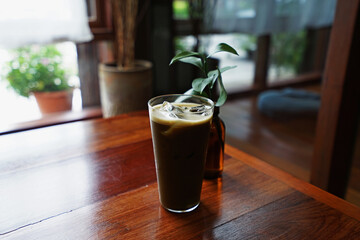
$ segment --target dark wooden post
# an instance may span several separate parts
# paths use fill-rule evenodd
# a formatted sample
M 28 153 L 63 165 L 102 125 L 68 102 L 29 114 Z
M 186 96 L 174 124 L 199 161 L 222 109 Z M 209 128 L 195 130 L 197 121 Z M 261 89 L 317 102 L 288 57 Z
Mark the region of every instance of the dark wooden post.
M 326 55 L 328 48 L 328 42 L 331 31 L 331 27 L 324 27 L 322 28 L 310 28 L 306 30 L 306 46 L 303 59 L 300 70 L 300 73 L 306 73 L 314 71 L 318 72 L 323 71 L 326 59 Z
M 176 85 L 175 76 L 173 72 L 173 68 L 169 68 L 170 61 L 174 54 L 173 46 L 174 28 L 173 30 L 174 23 L 172 17 L 172 1 L 164 0 L 153 0 L 152 3 L 152 7 L 153 15 L 152 20 L 153 32 L 151 42 L 152 42 L 152 46 L 154 66 L 154 72 L 155 76 L 154 81 L 155 88 L 154 90 L 156 95 L 172 92 L 176 89 Z
M 267 77 L 269 62 L 270 46 L 270 42 L 271 36 L 269 35 L 262 35 L 264 36 L 259 36 L 257 39 L 257 46 L 255 64 L 255 68 L 254 85 L 255 89 L 260 90 L 264 90 L 267 86 Z
M 351 167 L 353 149 L 358 121 L 360 89 L 360 69 L 359 65 L 360 59 L 360 0 L 352 0 L 348 1 L 338 1 L 330 41 L 327 60 L 325 68 L 322 90 L 322 99 L 321 108 L 318 117 L 314 152 L 313 157 L 310 182 L 340 197 L 344 197 Z
M 83 43 L 77 45 L 78 62 L 79 68 L 79 75 L 81 87 L 82 103 L 83 108 L 95 106 L 100 106 L 100 96 L 98 76 L 98 63 L 99 63 L 96 42 L 91 42 L 89 43 Z

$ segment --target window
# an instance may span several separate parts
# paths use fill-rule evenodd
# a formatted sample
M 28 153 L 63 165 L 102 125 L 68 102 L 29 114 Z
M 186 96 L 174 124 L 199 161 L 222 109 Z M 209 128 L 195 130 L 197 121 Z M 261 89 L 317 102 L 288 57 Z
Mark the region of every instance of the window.
M 1 112 L 0 125 L 10 125 L 16 123 L 41 119 L 43 117 L 40 112 L 39 108 L 33 95 L 28 98 L 18 95 L 13 89 L 9 87 L 8 81 L 6 79 L 6 73 L 10 70 L 6 63 L 13 58 L 14 50 L 0 49 L 0 64 L 2 71 L 0 78 L 0 106 Z M 81 111 L 82 107 L 81 103 L 80 84 L 78 75 L 77 56 L 75 43 L 70 42 L 55 44 L 56 47 L 62 55 L 63 68 L 67 70 L 69 83 L 74 89 L 73 106 L 72 111 Z M 36 48 L 40 46 L 32 46 Z
M 224 84 L 229 93 L 235 94 L 249 91 L 258 91 L 277 86 L 307 81 L 319 81 L 324 64 L 330 27 L 312 28 L 307 28 L 297 31 L 288 31 L 287 28 L 300 29 L 303 23 L 297 23 L 298 17 L 295 12 L 298 7 L 307 8 L 311 2 L 290 1 L 287 3 L 280 1 L 273 5 L 268 5 L 263 9 L 252 0 L 240 1 L 219 1 L 215 3 L 224 7 L 215 9 L 212 2 L 173 0 L 174 41 L 175 51 L 183 49 L 207 52 L 213 45 L 222 42 L 232 45 L 239 52 L 240 57 L 227 56 L 225 53 L 214 56 L 220 59 L 220 66 L 237 65 L 237 68 L 224 73 Z M 256 15 L 262 12 L 270 17 L 271 10 L 275 10 L 272 24 L 262 24 L 264 19 Z M 331 12 L 324 17 L 324 22 L 316 22 L 311 24 L 323 25 L 332 20 Z M 183 70 L 178 70 L 176 74 L 182 74 L 176 82 L 184 81 Z M 252 31 L 258 32 L 258 37 L 247 33 Z M 330 6 L 334 7 L 333 1 Z M 301 20 L 307 19 L 304 16 Z
M 73 112 L 80 112 L 81 108 L 81 102 L 79 78 L 77 71 L 77 51 L 75 43 L 62 41 L 87 41 L 91 40 L 91 34 L 84 19 L 87 13 L 83 12 L 85 1 L 52 1 L 50 4 L 45 0 L 28 1 L 16 0 L 14 1 L 1 4 L 0 13 L 0 45 L 8 48 L 13 48 L 27 44 L 34 43 L 45 44 L 54 41 L 63 43 L 57 44 L 59 49 L 63 54 L 65 66 L 71 71 L 70 81 L 75 88 L 74 99 Z M 4 128 L 5 124 L 12 124 L 31 120 L 34 126 L 39 123 L 35 121 L 42 118 L 40 122 L 45 123 L 32 96 L 28 99 L 19 96 L 7 89 L 5 81 L 0 81 L 0 89 L 2 101 L 0 105 L 2 112 L 2 117 L 0 120 L 1 129 L 0 134 Z M 9 60 L 11 53 L 1 48 L 0 65 L 2 72 L 1 78 L 5 78 L 4 66 L 5 62 Z M 64 121 L 64 117 L 62 120 L 50 120 L 54 124 Z M 72 121 L 80 116 L 71 117 Z M 45 118 L 50 119 L 50 115 Z M 16 126 L 11 130 L 16 130 Z M 66 117 L 67 120 L 71 119 Z

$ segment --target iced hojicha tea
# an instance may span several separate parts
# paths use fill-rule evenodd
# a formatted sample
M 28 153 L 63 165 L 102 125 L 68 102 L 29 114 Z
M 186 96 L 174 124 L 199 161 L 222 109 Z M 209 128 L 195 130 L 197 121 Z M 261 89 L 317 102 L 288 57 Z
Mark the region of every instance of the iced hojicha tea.
M 168 95 L 155 98 L 149 101 L 149 110 L 154 150 L 156 167 L 160 201 L 163 207 L 170 211 L 177 212 L 187 212 L 193 210 L 199 205 L 208 141 L 213 110 L 213 102 L 208 99 L 196 96 L 174 95 Z

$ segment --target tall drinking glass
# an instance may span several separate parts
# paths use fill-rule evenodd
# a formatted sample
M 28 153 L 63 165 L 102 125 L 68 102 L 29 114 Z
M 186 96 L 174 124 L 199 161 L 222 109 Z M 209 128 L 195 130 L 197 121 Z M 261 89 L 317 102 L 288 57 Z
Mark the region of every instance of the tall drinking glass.
M 214 108 L 214 103 L 209 99 L 197 96 L 173 94 L 160 96 L 150 99 L 148 104 L 154 151 L 159 194 L 161 205 L 166 209 L 172 212 L 188 212 L 193 210 L 199 205 L 208 142 L 211 122 Z

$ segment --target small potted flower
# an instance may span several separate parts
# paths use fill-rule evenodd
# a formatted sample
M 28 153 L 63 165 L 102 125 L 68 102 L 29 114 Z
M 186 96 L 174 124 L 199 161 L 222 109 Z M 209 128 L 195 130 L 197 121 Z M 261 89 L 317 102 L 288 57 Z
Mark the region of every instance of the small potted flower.
M 73 89 L 68 83 L 68 77 L 66 72 L 62 65 L 62 55 L 56 48 L 54 45 L 49 45 L 45 46 L 32 46 L 22 47 L 14 50 L 14 57 L 7 63 L 8 71 L 6 77 L 10 87 L 21 96 L 28 97 L 34 95 L 42 114 L 71 110 L 72 106 L 72 101 Z

